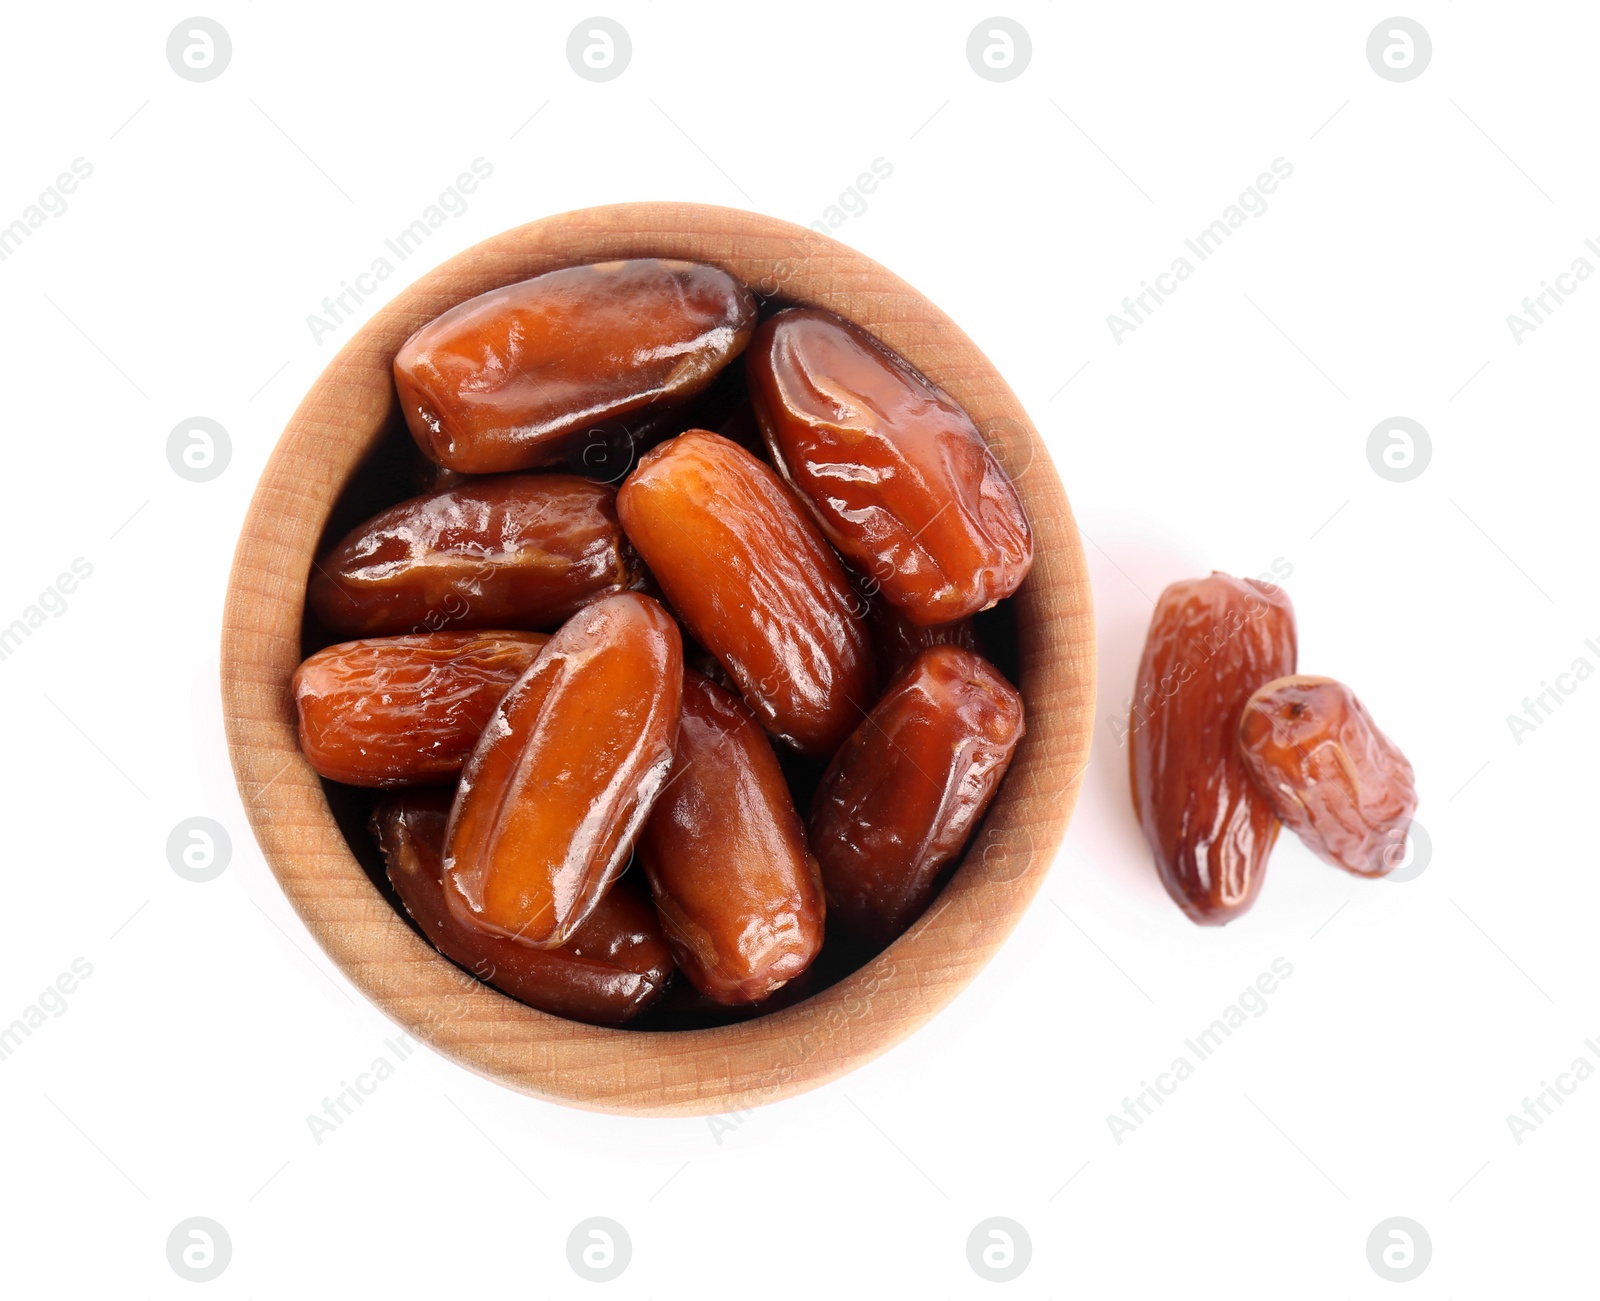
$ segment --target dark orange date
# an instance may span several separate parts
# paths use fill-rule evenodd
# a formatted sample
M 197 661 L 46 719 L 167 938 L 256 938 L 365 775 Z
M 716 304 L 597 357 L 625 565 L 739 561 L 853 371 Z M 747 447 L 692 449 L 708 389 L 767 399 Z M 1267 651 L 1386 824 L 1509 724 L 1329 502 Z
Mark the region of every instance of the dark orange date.
M 403 414 L 421 450 L 440 465 L 467 473 L 494 473 L 549 466 L 581 451 L 585 440 L 642 413 L 683 402 L 704 390 L 749 341 L 757 309 L 748 289 L 720 269 L 684 261 L 637 259 L 561 269 L 466 300 L 418 330 L 398 349 L 393 368 Z
M 540 948 L 560 948 L 595 907 L 621 871 L 672 764 L 684 681 L 679 627 L 655 600 L 638 593 L 623 593 L 585 607 L 554 634 L 532 666 L 501 700 L 463 771 L 450 818 L 444 857 L 446 901 L 461 922 Z
M 448 490 L 402 502 L 360 525 L 315 564 L 307 599 L 325 626 L 339 637 L 493 628 L 551 629 L 589 601 L 626 589 L 640 581 L 640 566 L 617 521 L 614 488 L 571 475 L 541 474 L 466 480 Z
M 759 326 L 745 359 L 751 402 L 773 460 L 809 507 L 823 533 L 853 567 L 878 583 L 884 596 L 921 625 L 950 623 L 989 607 L 1018 589 L 1032 565 L 1033 545 L 1029 523 L 1015 489 L 966 411 L 874 337 L 830 312 L 807 308 L 782 311 Z
M 1244 765 L 1281 820 L 1319 857 L 1358 876 L 1384 876 L 1403 860 L 1406 832 L 1418 803 L 1412 767 L 1401 751 L 1377 726 L 1361 702 L 1345 685 L 1331 678 L 1297 675 L 1271 681 L 1257 689 L 1244 706 L 1238 734 Z
M 549 637 L 542 633 L 495 631 L 427 634 L 346 642 L 315 653 L 298 667 L 291 682 L 302 751 L 320 776 L 350 785 L 380 788 L 453 781 L 472 751 L 496 705 L 532 663 Z
M 767 738 L 746 706 L 734 695 L 695 673 L 687 672 L 673 770 L 638 842 L 638 856 L 649 881 L 665 934 L 681 969 L 696 989 L 717 1003 L 738 1005 L 761 1001 L 807 970 L 823 944 L 824 903 L 818 866 L 806 849 L 804 829 Z
M 695 429 L 661 445 L 644 457 L 619 490 L 617 507 L 623 526 L 672 606 L 696 640 L 719 660 L 766 731 L 802 752 L 821 757 L 830 755 L 858 723 L 874 697 L 876 669 L 862 617 L 864 606 L 835 555 L 774 472 L 730 439 Z
M 984 814 L 1025 731 L 1022 698 L 985 659 L 957 646 L 939 645 L 920 652 L 833 759 L 815 796 L 810 821 L 810 842 L 822 868 L 829 922 L 856 939 L 880 948 L 905 930 L 928 905 L 944 868 L 953 861 Z
M 1163 884 L 1175 902 L 1197 925 L 1223 924 L 1244 913 L 1257 898 L 1280 823 L 1269 802 L 1249 776 L 1237 740 L 1245 701 L 1262 684 L 1295 671 L 1297 640 L 1292 603 L 1280 587 L 1214 572 L 1209 577 L 1172 583 L 1162 593 L 1154 611 L 1138 673 L 1130 721 L 1130 774 L 1134 805 Z

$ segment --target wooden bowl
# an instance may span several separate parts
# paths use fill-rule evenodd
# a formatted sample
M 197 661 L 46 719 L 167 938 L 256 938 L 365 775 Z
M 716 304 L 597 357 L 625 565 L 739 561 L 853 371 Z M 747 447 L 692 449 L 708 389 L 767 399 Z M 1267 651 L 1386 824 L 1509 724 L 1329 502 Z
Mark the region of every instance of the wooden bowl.
M 690 204 L 644 203 L 587 209 L 540 220 L 489 239 L 427 274 L 374 316 L 330 363 L 292 417 L 262 475 L 238 542 L 225 609 L 221 674 L 227 733 L 238 786 L 264 855 L 306 927 L 349 979 L 407 1031 L 468 1068 L 522 1092 L 591 1109 L 633 1114 L 696 1115 L 739 1110 L 798 1093 L 845 1074 L 905 1038 L 947 1004 L 995 953 L 1035 895 L 1066 829 L 1089 752 L 1095 693 L 1095 652 L 1089 584 L 1073 516 L 1049 457 L 1022 407 L 987 359 L 944 314 L 897 277 L 864 256 L 813 231 L 749 212 Z M 472 980 L 420 938 L 367 877 L 336 822 L 319 779 L 299 751 L 288 683 L 301 655 L 301 624 L 308 573 L 333 504 L 397 413 L 391 363 L 400 344 L 420 326 L 468 297 L 563 266 L 646 256 L 686 259 L 720 266 L 767 297 L 826 308 L 856 322 L 897 350 L 965 406 L 1015 480 L 1035 531 L 1037 561 L 1014 603 L 1027 732 L 1000 792 L 958 871 L 923 917 L 884 953 L 835 985 L 780 1012 L 726 1027 L 670 1032 L 601 1029 L 540 1013 Z

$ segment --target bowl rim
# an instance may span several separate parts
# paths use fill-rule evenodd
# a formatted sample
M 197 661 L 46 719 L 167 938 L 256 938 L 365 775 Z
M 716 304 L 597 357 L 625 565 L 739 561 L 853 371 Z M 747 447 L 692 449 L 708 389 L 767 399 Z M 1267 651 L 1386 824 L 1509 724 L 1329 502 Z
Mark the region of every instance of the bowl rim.
M 266 462 L 240 532 L 227 590 L 221 642 L 222 699 L 227 740 L 238 789 L 261 850 L 289 901 L 333 964 L 395 1024 L 455 1062 L 522 1093 L 591 1110 L 638 1115 L 707 1115 L 742 1110 L 818 1087 L 858 1067 L 905 1039 L 951 1001 L 992 957 L 1035 897 L 1070 820 L 1089 755 L 1097 683 L 1093 615 L 1086 565 L 1070 506 L 1043 442 L 1016 397 L 977 346 L 919 292 L 861 253 L 817 231 L 747 211 L 687 202 L 613 204 L 558 214 L 492 236 L 422 275 L 363 323 L 312 384 Z M 674 257 L 723 267 L 765 298 L 827 308 L 871 331 L 967 409 L 1017 485 L 1035 534 L 1035 567 L 1014 599 L 1027 730 L 999 793 L 958 868 L 926 913 L 883 953 L 840 982 L 786 1009 L 729 1026 L 679 1032 L 592 1027 L 536 1011 L 473 979 L 422 939 L 373 884 L 347 844 L 316 775 L 299 751 L 288 680 L 299 662 L 305 585 L 331 508 L 396 414 L 391 358 L 414 330 L 464 299 L 554 268 L 628 257 Z

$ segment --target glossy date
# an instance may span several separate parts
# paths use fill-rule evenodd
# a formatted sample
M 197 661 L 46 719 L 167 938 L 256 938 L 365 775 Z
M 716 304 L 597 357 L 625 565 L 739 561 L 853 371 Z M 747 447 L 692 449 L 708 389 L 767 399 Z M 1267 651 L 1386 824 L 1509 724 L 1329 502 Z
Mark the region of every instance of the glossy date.
M 1279 827 L 1278 818 L 1247 772 L 1236 738 L 1246 700 L 1262 684 L 1295 671 L 1297 641 L 1293 607 L 1281 587 L 1213 572 L 1209 577 L 1173 583 L 1162 592 L 1152 617 L 1138 673 L 1130 721 L 1130 774 L 1134 804 L 1163 885 L 1184 913 L 1198 925 L 1223 924 L 1244 913 L 1256 899 Z
M 683 683 L 682 644 L 677 625 L 654 599 L 627 592 L 591 604 L 563 625 L 497 707 L 462 774 L 450 819 L 445 849 L 446 898 L 462 922 L 541 948 L 560 947 L 596 905 L 622 870 L 672 763 Z
M 811 847 L 821 864 L 830 925 L 863 942 L 880 948 L 906 929 L 927 906 L 944 868 L 953 861 L 984 814 L 1026 729 L 1021 697 L 987 661 L 960 646 L 938 645 L 920 652 L 833 759 L 815 796 L 809 826 Z
M 411 335 L 395 356 L 394 371 L 402 412 L 421 450 L 442 466 L 471 474 L 496 473 L 552 465 L 573 454 L 586 435 L 695 397 L 746 347 L 755 323 L 755 302 L 748 289 L 720 269 L 683 261 L 639 259 L 565 268 L 479 295 L 452 308 Z
M 311 607 L 332 634 L 346 637 L 489 628 L 551 629 L 587 602 L 631 587 L 640 580 L 640 566 L 617 521 L 614 489 L 573 475 L 537 474 L 466 480 L 447 490 L 399 503 L 357 527 L 316 564 L 307 590 Z
M 879 583 L 884 596 L 920 625 L 949 623 L 985 609 L 1017 590 L 1031 567 L 1034 541 L 1017 492 L 966 411 L 871 335 L 825 310 L 796 308 L 780 312 L 759 327 L 745 358 L 751 402 L 775 465 L 798 491 L 825 535 L 855 569 Z
M 302 663 L 292 677 L 291 692 L 296 706 L 300 747 L 314 769 L 325 778 L 360 787 L 394 787 L 454 780 L 504 694 L 529 667 L 549 637 L 541 633 L 506 631 L 426 634 L 345 642 L 319 651 Z
M 1237 735 L 1246 768 L 1281 820 L 1319 857 L 1358 876 L 1384 876 L 1403 860 L 1407 831 L 1417 804 L 1413 769 L 1401 751 L 1377 726 L 1357 697 L 1343 684 L 1331 678 L 1299 675 L 1280 678 L 1258 688 L 1245 704 Z
M 686 672 L 674 767 L 640 837 L 637 854 L 649 881 L 666 936 L 679 965 L 694 987 L 716 1003 L 737 1005 L 761 1001 L 807 970 L 822 946 L 824 905 L 817 864 L 807 850 L 804 829 L 767 737 L 739 698 L 696 673 Z
M 642 459 L 618 492 L 617 509 L 626 533 L 693 637 L 719 660 L 766 731 L 804 753 L 826 758 L 849 735 L 873 700 L 877 672 L 862 617 L 863 608 L 837 558 L 774 472 L 734 442 L 708 431 L 692 430 L 659 446 Z

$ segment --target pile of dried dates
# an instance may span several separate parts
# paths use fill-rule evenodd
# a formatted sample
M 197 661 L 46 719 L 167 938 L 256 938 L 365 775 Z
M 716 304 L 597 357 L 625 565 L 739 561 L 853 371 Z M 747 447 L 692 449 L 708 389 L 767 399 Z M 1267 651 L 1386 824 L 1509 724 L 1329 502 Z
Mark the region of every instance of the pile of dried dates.
M 1198 925 L 1225 924 L 1252 907 L 1281 824 L 1287 824 L 1318 857 L 1361 877 L 1382 877 L 1400 864 L 1417 800 L 1412 768 L 1347 686 L 1333 679 L 1296 674 L 1297 636 L 1293 607 L 1282 589 L 1268 582 L 1217 574 L 1175 583 L 1163 590 L 1152 617 L 1130 712 L 1130 768 L 1134 803 L 1163 884 L 1183 912 Z
M 560 269 L 465 301 L 416 331 L 393 359 L 404 426 L 346 490 L 307 587 L 306 658 L 292 679 L 301 745 L 345 824 L 367 817 L 394 895 L 436 949 L 479 979 L 544 1012 L 599 1024 L 707 1024 L 782 1005 L 837 977 L 889 943 L 920 916 L 984 815 L 1025 729 L 1022 698 L 981 650 L 1032 564 L 1033 538 L 1017 493 L 966 412 L 871 334 L 827 312 L 798 306 L 762 314 L 747 287 L 713 266 L 646 258 Z

